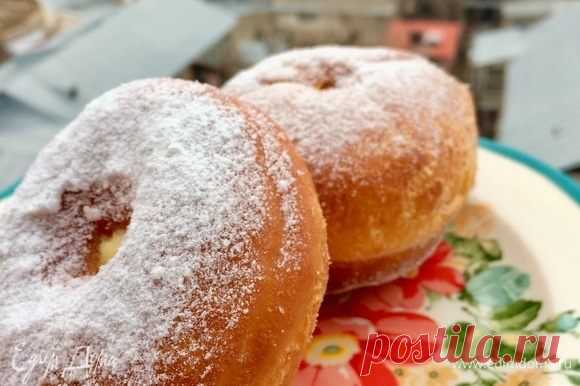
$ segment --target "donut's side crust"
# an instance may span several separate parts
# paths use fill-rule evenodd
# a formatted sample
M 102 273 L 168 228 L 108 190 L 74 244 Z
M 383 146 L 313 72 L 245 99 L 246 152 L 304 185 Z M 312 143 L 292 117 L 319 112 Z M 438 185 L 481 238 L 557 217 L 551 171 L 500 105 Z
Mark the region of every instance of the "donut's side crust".
M 205 373 L 203 385 L 278 386 L 290 385 L 305 349 L 310 340 L 315 327 L 319 309 L 327 287 L 329 260 L 326 233 L 326 226 L 310 174 L 303 160 L 287 138 L 270 119 L 257 110 L 231 99 L 230 102 L 237 104 L 255 129 L 258 138 L 264 135 L 272 135 L 272 127 L 276 130 L 275 136 L 280 153 L 289 155 L 293 169 L 292 173 L 296 180 L 300 216 L 297 222 L 299 242 L 293 246 L 291 253 L 301 264 L 289 271 L 278 264 L 283 258 L 280 253 L 285 236 L 284 225 L 280 216 L 271 215 L 265 229 L 269 230 L 253 241 L 257 250 L 264 251 L 257 262 L 263 268 L 262 276 L 248 313 L 238 324 L 237 328 L 230 333 L 217 323 L 212 329 L 223 332 L 220 338 L 224 347 L 223 355 L 210 361 L 211 370 L 207 371 L 204 365 L 192 369 L 173 367 L 164 368 L 163 372 L 175 375 L 170 384 L 190 385 L 193 379 L 200 382 L 199 374 Z M 282 212 L 281 203 L 273 194 L 266 205 L 270 214 Z M 183 374 L 182 379 L 174 374 Z M 270 181 L 274 186 L 276 181 Z

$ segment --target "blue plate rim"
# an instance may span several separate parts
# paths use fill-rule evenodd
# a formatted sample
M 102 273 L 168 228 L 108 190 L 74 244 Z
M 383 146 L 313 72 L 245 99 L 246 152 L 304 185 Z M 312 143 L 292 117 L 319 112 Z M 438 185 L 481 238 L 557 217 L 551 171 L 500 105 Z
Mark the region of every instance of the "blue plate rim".
M 538 159 L 512 147 L 501 144 L 485 138 L 480 138 L 479 143 L 480 147 L 486 149 L 522 164 L 534 170 L 545 177 L 561 189 L 565 193 L 577 203 L 580 204 L 580 184 L 557 169 Z M 8 197 L 14 192 L 20 181 L 18 181 L 10 187 L 0 192 L 0 199 Z
M 20 182 L 21 181 L 18 181 L 16 182 L 7 188 L 1 191 L 0 192 L 0 199 L 6 198 L 10 196 L 16 189 Z

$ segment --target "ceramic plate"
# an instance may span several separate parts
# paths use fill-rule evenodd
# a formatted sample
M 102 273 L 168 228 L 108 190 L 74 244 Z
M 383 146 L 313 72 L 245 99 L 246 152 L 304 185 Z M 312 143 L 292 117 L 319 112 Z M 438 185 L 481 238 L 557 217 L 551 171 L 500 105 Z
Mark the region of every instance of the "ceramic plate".
M 470 201 L 433 255 L 418 269 L 407 277 L 382 286 L 360 290 L 326 299 L 314 338 L 305 354 L 293 386 L 448 386 L 521 386 L 580 385 L 580 189 L 576 183 L 552 168 L 512 149 L 483 140 L 479 153 L 479 174 Z M 433 357 L 437 348 L 450 361 Z M 483 361 L 496 353 L 497 364 Z M 477 353 L 480 343 L 482 358 L 469 358 Z M 519 339 L 531 339 L 525 345 L 518 347 Z M 540 358 L 551 358 L 552 362 L 538 363 Z M 501 343 L 494 345 L 493 337 L 501 337 Z M 493 341 L 484 346 L 485 335 Z M 454 353 L 457 358 L 447 356 Z
M 300 367 L 294 386 L 395 386 L 521 386 L 580 385 L 580 338 L 578 326 L 580 321 L 580 190 L 577 184 L 552 168 L 514 150 L 482 140 L 479 157 L 477 182 L 469 203 L 437 250 L 418 270 L 407 277 L 379 287 L 364 289 L 326 299 L 314 338 Z M 500 361 L 483 363 L 486 357 L 472 360 L 485 335 L 502 337 L 495 352 L 491 343 L 482 346 L 482 354 L 498 353 Z M 434 348 L 442 348 L 441 353 L 472 354 L 456 362 L 433 357 Z M 444 338 L 437 347 L 437 328 L 445 332 Z M 458 343 L 455 350 L 450 350 L 454 334 Z M 555 340 L 557 344 L 554 357 L 549 355 Z M 538 363 L 544 357 L 553 358 L 552 362 Z M 518 349 L 519 339 L 530 340 Z M 465 342 L 472 341 L 471 352 Z M 406 350 L 417 356 L 411 358 Z

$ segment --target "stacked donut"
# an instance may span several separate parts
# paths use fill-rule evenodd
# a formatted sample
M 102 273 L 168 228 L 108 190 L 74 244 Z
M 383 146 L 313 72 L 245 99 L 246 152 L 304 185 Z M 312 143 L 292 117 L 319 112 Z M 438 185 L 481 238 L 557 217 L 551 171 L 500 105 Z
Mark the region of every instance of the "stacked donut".
M 312 174 L 328 226 L 328 240 L 331 259 L 329 291 L 336 292 L 386 282 L 411 271 L 429 254 L 440 239 L 446 226 L 461 207 L 474 181 L 477 130 L 472 102 L 468 88 L 419 56 L 395 50 L 361 48 L 321 47 L 313 49 L 296 50 L 272 57 L 238 75 L 225 86 L 225 90 L 258 107 L 271 116 L 289 135 L 306 161 Z
M 15 194 L 0 209 L 0 362 L 0 384 L 199 385 L 288 385 L 312 333 L 325 290 L 338 292 L 391 280 L 414 269 L 431 250 L 465 199 L 474 179 L 476 126 L 468 89 L 418 56 L 385 49 L 323 47 L 289 52 L 270 58 L 232 79 L 222 91 L 196 83 L 167 79 L 142 80 L 124 85 L 95 100 L 43 150 Z M 36 354 L 48 359 L 41 365 L 30 363 Z

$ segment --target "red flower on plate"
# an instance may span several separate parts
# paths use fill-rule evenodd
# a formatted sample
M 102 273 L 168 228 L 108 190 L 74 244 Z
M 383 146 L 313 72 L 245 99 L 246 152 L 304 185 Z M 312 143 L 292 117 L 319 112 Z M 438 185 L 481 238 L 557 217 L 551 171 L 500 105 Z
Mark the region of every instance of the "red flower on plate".
M 419 309 L 425 304 L 427 290 L 441 295 L 448 296 L 461 292 L 465 286 L 463 272 L 449 264 L 452 257 L 452 248 L 447 242 L 441 242 L 431 256 L 411 275 L 377 287 L 360 289 L 352 293 L 348 303 L 356 310 L 362 307 L 372 310 Z
M 362 360 L 369 337 L 375 335 L 377 331 L 370 321 L 362 318 L 333 318 L 319 321 L 316 333 L 306 352 L 305 357 L 301 364 L 292 386 L 397 386 L 395 377 L 385 364 L 372 366 L 371 373 L 367 376 L 361 378 Z
M 394 386 L 398 384 L 393 373 L 389 368 L 390 358 L 384 350 L 394 350 L 391 346 L 381 345 L 378 351 L 375 343 L 379 336 L 387 337 L 393 339 L 398 336 L 405 335 L 413 339 L 424 334 L 432 337 L 437 328 L 435 322 L 426 316 L 407 312 L 391 313 L 384 312 L 369 315 L 377 319 L 372 322 L 368 319 L 357 317 L 348 317 L 325 319 L 319 322 L 315 336 L 308 349 L 292 386 Z
M 443 241 L 412 277 L 402 278 L 384 285 L 357 290 L 350 293 L 326 297 L 320 313 L 320 320 L 313 340 L 300 367 L 293 386 L 383 386 L 398 385 L 397 380 L 391 368 L 396 365 L 409 365 L 426 363 L 430 358 L 430 351 L 437 329 L 437 323 L 426 315 L 414 311 L 422 308 L 425 303 L 427 290 L 447 296 L 459 293 L 464 287 L 463 272 L 453 267 L 449 260 L 452 250 L 449 244 Z M 393 360 L 393 354 L 402 342 L 396 339 L 404 336 L 415 342 L 419 341 L 420 355 Z

